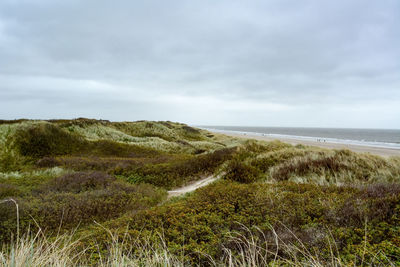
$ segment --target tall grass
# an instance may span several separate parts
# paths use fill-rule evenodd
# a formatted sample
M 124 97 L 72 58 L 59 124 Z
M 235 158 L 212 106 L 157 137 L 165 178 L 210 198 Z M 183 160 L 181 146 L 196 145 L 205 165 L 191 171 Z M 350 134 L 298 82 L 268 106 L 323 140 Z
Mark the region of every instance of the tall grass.
M 14 267 L 37 266 L 78 266 L 85 251 L 79 251 L 81 252 L 74 251 L 78 241 L 73 241 L 70 235 L 63 235 L 53 239 L 48 239 L 39 232 L 35 235 L 27 234 L 18 239 L 15 239 L 12 243 L 7 246 L 3 246 L 2 250 L 0 253 L 0 266 L 3 267 L 9 266 Z
M 226 176 L 225 178 L 242 182 L 242 180 L 250 181 L 259 180 L 270 182 L 290 181 L 300 183 L 313 183 L 322 185 L 333 184 L 338 185 L 370 183 L 396 183 L 400 182 L 400 157 L 385 158 L 365 153 L 356 153 L 349 150 L 330 150 L 314 147 L 304 147 L 292 146 L 274 141 L 269 143 L 255 142 L 245 144 L 239 147 L 239 153 L 232 162 L 224 165 Z
M 39 230 L 36 234 L 30 233 L 13 240 L 11 244 L 2 247 L 0 251 L 0 267 L 47 266 L 67 266 L 76 267 L 88 266 L 111 267 L 146 266 L 158 266 L 173 267 L 194 266 L 191 262 L 185 261 L 184 255 L 176 255 L 171 253 L 161 234 L 158 242 L 131 240 L 126 236 L 124 240 L 117 239 L 108 229 L 109 235 L 109 241 L 106 253 L 100 253 L 96 245 L 84 247 L 79 239 L 75 238 L 73 234 L 65 234 L 49 239 Z M 354 260 L 343 259 L 335 247 L 335 241 L 327 234 L 326 242 L 330 244 L 329 257 L 322 259 L 317 251 L 311 251 L 289 230 L 296 242 L 287 243 L 271 228 L 273 239 L 267 238 L 263 232 L 256 227 L 249 228 L 242 225 L 242 232 L 231 232 L 226 234 L 227 242 L 221 249 L 224 253 L 222 258 L 216 259 L 199 251 L 198 255 L 204 259 L 198 266 L 238 267 L 281 266 L 305 266 L 316 267 L 329 266 L 333 267 L 350 266 L 396 266 L 396 263 L 391 261 L 381 253 L 368 251 L 365 247 L 358 255 L 354 255 Z M 364 259 L 366 254 L 370 254 L 369 260 Z
M 80 240 L 75 237 L 73 233 L 60 235 L 54 238 L 47 238 L 40 230 L 35 234 L 29 232 L 23 236 L 15 239 L 8 245 L 2 247 L 0 253 L 0 267 L 28 267 L 33 266 L 78 267 L 87 266 L 110 267 L 147 266 L 158 266 L 173 267 L 186 266 L 184 260 L 177 256 L 170 253 L 165 243 L 161 238 L 158 244 L 153 244 L 149 242 L 135 242 L 135 240 L 130 243 L 125 240 L 118 240 L 110 231 L 108 251 L 104 255 L 97 250 L 97 246 L 83 246 Z

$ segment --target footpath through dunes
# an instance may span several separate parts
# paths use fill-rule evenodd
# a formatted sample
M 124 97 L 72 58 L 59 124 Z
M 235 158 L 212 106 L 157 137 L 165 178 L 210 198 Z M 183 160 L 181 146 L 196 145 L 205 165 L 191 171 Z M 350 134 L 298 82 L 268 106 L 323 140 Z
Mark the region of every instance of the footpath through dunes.
M 215 181 L 221 177 L 219 176 L 217 176 L 211 175 L 207 177 L 190 184 L 186 186 L 182 187 L 172 190 L 168 191 L 168 198 L 179 196 L 180 196 L 189 192 L 195 191 L 197 189 L 205 186 Z

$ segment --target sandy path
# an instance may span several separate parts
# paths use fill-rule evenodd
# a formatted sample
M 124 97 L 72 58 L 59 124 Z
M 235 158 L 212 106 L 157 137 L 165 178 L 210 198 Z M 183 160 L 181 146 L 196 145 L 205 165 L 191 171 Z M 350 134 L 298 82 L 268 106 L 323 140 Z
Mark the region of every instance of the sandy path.
M 193 183 L 188 185 L 174 190 L 168 191 L 168 198 L 182 195 L 186 193 L 191 192 L 199 188 L 207 185 L 218 179 L 220 177 L 216 177 L 212 175 L 197 181 Z
M 309 146 L 316 146 L 325 148 L 336 149 L 347 149 L 351 150 L 355 152 L 364 153 L 369 153 L 386 157 L 395 156 L 400 156 L 400 149 L 383 148 L 379 147 L 367 146 L 349 144 L 345 144 L 325 142 L 320 142 L 308 140 L 304 140 L 293 138 L 280 138 L 265 136 L 254 135 L 250 134 L 232 133 L 225 133 L 217 132 L 215 133 L 224 134 L 229 136 L 250 139 L 264 140 L 266 141 L 279 140 L 283 142 L 288 143 L 295 145 L 297 144 L 301 144 Z M 213 130 L 208 130 L 211 132 Z

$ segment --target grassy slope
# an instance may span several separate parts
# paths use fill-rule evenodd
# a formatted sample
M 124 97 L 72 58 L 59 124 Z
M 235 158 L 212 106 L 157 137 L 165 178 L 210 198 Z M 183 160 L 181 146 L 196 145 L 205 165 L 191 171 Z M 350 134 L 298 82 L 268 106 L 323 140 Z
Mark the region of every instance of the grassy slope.
M 62 220 L 62 230 L 72 229 L 78 225 L 84 226 L 89 224 L 94 220 L 101 222 L 117 217 L 125 213 L 149 208 L 163 201 L 166 196 L 166 189 L 197 179 L 204 175 L 215 171 L 234 151 L 233 147 L 237 140 L 214 135 L 182 124 L 169 122 L 121 122 L 117 123 L 84 119 L 73 120 L 5 122 L 0 125 L 0 170 L 0 199 L 15 198 L 20 205 L 20 226 L 24 228 L 38 224 L 49 232 L 55 232 L 59 227 Z M 15 210 L 11 202 L 0 205 L 0 238 L 7 241 L 10 237 L 10 233 L 15 232 L 16 221 Z M 69 191 L 53 189 L 58 184 L 70 187 L 80 187 L 84 184 L 90 185 L 77 190 Z M 98 179 L 106 179 L 112 179 L 106 184 L 96 185 Z
M 167 251 L 181 256 L 183 261 L 206 262 L 210 260 L 200 255 L 208 254 L 216 261 L 226 262 L 224 251 L 234 256 L 241 247 L 226 236 L 235 231 L 246 241 L 255 233 L 257 242 L 277 243 L 275 234 L 279 234 L 280 246 L 270 245 L 271 253 L 264 249 L 260 252 L 264 263 L 276 259 L 289 260 L 309 259 L 311 254 L 318 257 L 319 261 L 326 264 L 334 256 L 334 262 L 350 264 L 363 262 L 400 263 L 400 228 L 400 187 L 400 158 L 385 159 L 367 154 L 359 154 L 344 150 L 335 151 L 312 147 L 294 146 L 278 142 L 244 141 L 211 133 L 182 124 L 169 122 L 112 122 L 84 119 L 70 120 L 0 122 L 0 199 L 13 197 L 20 204 L 20 225 L 22 230 L 35 223 L 32 218 L 51 235 L 59 230 L 68 231 L 80 224 L 79 236 L 91 235 L 82 242 L 87 245 L 97 242 L 105 254 L 110 240 L 108 231 L 91 223 L 96 220 L 118 235 L 125 236 L 126 230 L 134 240 L 156 240 L 161 231 Z M 224 181 L 220 181 L 188 196 L 159 205 L 166 197 L 166 189 L 179 186 L 213 172 L 223 173 Z M 16 228 L 15 206 L 10 202 L 0 204 L 0 239 L 7 241 Z M 293 253 L 293 248 L 301 248 L 301 252 Z M 139 248 L 132 247 L 131 253 Z

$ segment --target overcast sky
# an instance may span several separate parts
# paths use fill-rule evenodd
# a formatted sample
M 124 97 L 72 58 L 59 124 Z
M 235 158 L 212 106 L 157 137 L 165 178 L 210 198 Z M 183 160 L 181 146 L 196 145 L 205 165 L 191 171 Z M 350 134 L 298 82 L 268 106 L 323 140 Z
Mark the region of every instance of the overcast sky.
M 0 119 L 29 118 L 68 118 L 85 117 L 115 120 L 167 120 L 184 122 L 194 125 L 308 126 L 327 127 L 400 128 L 400 0 L 373 1 L 357 0 L 313 1 L 291 0 L 260 1 L 212 0 L 190 1 L 186 0 L 130 1 L 70 0 L 66 1 L 48 0 L 0 0 Z

